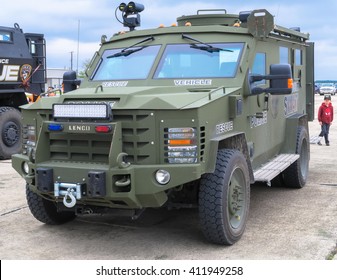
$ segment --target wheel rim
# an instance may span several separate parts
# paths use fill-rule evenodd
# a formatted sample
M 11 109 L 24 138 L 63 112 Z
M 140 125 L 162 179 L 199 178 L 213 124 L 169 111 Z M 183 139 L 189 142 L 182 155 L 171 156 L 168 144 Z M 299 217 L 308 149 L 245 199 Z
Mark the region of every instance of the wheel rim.
M 245 187 L 246 189 L 246 180 L 243 171 L 239 168 L 237 168 L 232 171 L 231 179 L 228 186 L 228 220 L 232 228 L 237 229 L 241 225 L 241 221 L 245 221 L 243 216 L 245 212 L 246 204 Z
M 2 138 L 5 145 L 9 147 L 13 146 L 18 142 L 20 133 L 20 129 L 18 125 L 16 123 L 9 121 L 11 122 L 8 122 L 4 125 L 2 133 Z

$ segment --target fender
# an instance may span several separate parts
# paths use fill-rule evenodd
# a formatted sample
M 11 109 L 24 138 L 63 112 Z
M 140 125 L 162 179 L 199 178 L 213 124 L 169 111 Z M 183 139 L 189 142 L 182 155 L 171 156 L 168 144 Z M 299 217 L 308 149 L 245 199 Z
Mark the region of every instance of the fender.
M 249 170 L 250 179 L 251 183 L 254 183 L 254 177 L 250 159 L 250 154 L 249 152 L 246 138 L 245 133 L 241 132 L 232 133 L 213 138 L 210 141 L 210 147 L 208 155 L 208 159 L 205 172 L 208 173 L 214 173 L 216 161 L 218 149 L 232 149 L 239 150 L 243 154 L 246 159 Z
M 286 137 L 285 136 L 285 141 L 282 147 L 281 152 L 282 153 L 296 154 L 297 133 L 299 125 L 300 126 L 304 126 L 307 130 L 309 133 L 308 124 L 308 115 L 304 114 L 295 114 L 286 119 L 286 129 L 285 133 Z M 309 154 L 310 156 L 310 152 L 309 150 Z

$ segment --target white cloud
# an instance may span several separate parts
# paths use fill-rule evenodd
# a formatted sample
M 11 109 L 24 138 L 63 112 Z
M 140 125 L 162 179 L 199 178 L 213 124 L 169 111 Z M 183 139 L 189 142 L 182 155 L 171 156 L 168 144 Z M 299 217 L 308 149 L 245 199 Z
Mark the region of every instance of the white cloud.
M 65 68 L 70 69 L 71 65 L 71 57 L 73 61 L 73 69 L 76 70 L 78 65 L 80 71 L 83 67 L 83 63 L 87 60 L 91 58 L 95 52 L 99 47 L 99 43 L 95 42 L 81 42 L 78 49 L 78 41 L 65 38 L 56 38 L 58 39 L 53 39 L 48 42 L 47 51 L 48 56 L 47 61 L 47 67 L 56 68 Z
M 78 24 L 80 20 L 80 61 L 90 59 L 99 46 L 101 34 L 105 34 L 109 37 L 117 31 L 126 29 L 115 18 L 115 10 L 122 1 L 100 0 L 32 0 L 28 2 L 25 0 L 1 1 L 1 19 L 0 24 L 4 26 L 12 26 L 15 22 L 19 23 L 24 32 L 41 33 L 46 34 L 48 65 L 52 67 L 70 67 L 70 51 L 77 51 Z M 135 1 L 144 4 L 145 10 L 141 13 L 142 23 L 141 29 L 155 27 L 162 23 L 167 26 L 175 22 L 178 16 L 193 14 L 199 9 L 226 9 L 228 13 L 237 13 L 241 11 L 262 8 L 266 8 L 275 18 L 276 24 L 287 27 L 300 26 L 302 31 L 310 34 L 311 40 L 315 41 L 316 51 L 316 73 L 320 80 L 325 76 L 334 77 L 334 68 L 337 61 L 333 51 L 337 48 L 337 37 L 333 33 L 337 24 L 337 19 L 334 15 L 333 11 L 337 10 L 337 1 L 329 0 L 322 2 L 309 2 L 305 0 L 287 0 L 277 1 L 261 0 L 257 1 L 237 0 L 233 1 L 213 0 L 204 1 L 182 0 L 160 0 L 156 1 L 150 0 L 139 0 Z M 120 18 L 120 12 L 116 11 Z

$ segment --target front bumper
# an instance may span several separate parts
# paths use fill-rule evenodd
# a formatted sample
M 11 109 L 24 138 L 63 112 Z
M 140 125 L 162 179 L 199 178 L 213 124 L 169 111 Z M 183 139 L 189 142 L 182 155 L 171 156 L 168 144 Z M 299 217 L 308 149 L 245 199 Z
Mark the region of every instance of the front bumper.
M 335 90 L 320 90 L 320 94 L 322 95 L 327 94 L 334 95 L 335 94 Z
M 61 192 L 60 196 L 55 196 L 55 184 L 65 184 L 80 185 L 81 192 L 80 199 L 77 199 L 76 204 L 81 205 L 99 206 L 113 208 L 138 209 L 148 207 L 160 207 L 168 200 L 167 191 L 171 189 L 200 178 L 202 171 L 201 164 L 132 165 L 122 168 L 118 167 L 112 168 L 105 164 L 76 162 L 50 161 L 37 164 L 30 162 L 28 157 L 24 155 L 19 154 L 12 157 L 12 166 L 25 180 L 33 192 L 58 202 L 64 199 Z M 170 180 L 166 185 L 162 185 L 157 182 L 155 178 L 155 174 L 160 168 L 169 172 L 171 176 Z M 28 162 L 29 170 L 28 174 L 24 171 L 23 164 Z

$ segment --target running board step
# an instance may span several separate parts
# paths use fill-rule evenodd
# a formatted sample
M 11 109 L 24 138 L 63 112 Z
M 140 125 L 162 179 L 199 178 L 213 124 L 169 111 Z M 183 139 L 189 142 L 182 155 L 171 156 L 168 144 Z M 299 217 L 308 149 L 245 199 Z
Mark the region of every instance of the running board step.
M 263 182 L 267 182 L 268 186 L 270 184 L 271 180 L 281 173 L 283 171 L 293 163 L 300 157 L 298 154 L 280 154 L 254 172 L 254 177 L 255 181 Z

